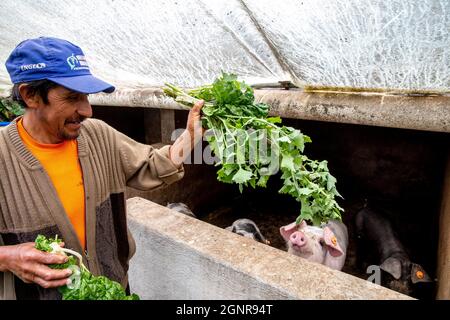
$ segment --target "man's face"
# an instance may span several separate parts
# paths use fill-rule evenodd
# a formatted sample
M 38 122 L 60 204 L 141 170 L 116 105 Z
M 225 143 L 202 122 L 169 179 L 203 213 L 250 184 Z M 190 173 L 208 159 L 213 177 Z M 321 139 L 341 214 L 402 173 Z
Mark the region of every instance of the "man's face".
M 63 87 L 59 86 L 51 89 L 48 93 L 48 99 L 49 103 L 46 105 L 42 103 L 37 113 L 39 120 L 45 129 L 46 133 L 51 136 L 57 141 L 76 139 L 80 133 L 81 123 L 83 120 L 92 116 L 92 108 L 87 99 L 87 95 L 71 91 Z

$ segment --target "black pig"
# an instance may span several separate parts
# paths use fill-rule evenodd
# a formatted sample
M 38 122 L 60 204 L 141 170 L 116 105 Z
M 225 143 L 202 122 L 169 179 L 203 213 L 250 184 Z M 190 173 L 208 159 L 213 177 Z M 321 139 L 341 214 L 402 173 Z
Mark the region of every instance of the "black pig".
M 270 241 L 268 240 L 264 237 L 254 221 L 253 221 L 249 219 L 243 218 L 235 221 L 234 221 L 232 225 L 226 228 L 225 229 L 240 235 L 254 240 L 265 244 L 270 244 Z
M 169 203 L 165 206 L 168 208 L 179 212 L 189 216 L 193 218 L 196 218 L 196 216 L 190 209 L 186 204 L 177 202 L 175 203 Z
M 420 265 L 412 262 L 404 247 L 398 238 L 389 220 L 378 212 L 371 208 L 365 207 L 356 214 L 355 223 L 358 238 L 374 249 L 377 255 L 378 262 L 381 270 L 385 271 L 387 274 L 382 273 L 382 284 L 393 290 L 412 296 L 414 295 L 415 284 L 422 282 L 432 282 L 431 278 Z M 359 249 L 359 255 L 363 251 Z M 371 248 L 364 248 L 365 251 Z

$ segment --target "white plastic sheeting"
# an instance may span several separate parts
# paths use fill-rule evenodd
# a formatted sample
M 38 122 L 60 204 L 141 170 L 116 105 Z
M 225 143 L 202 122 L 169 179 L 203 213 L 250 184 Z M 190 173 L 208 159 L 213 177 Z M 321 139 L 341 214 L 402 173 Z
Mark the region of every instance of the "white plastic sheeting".
M 13 48 L 22 40 L 45 35 L 64 38 L 78 45 L 84 50 L 93 73 L 120 88 L 139 88 L 161 86 L 165 82 L 191 87 L 211 82 L 221 71 L 234 72 L 249 83 L 272 83 L 288 79 L 298 86 L 337 87 L 398 90 L 449 91 L 450 83 L 450 0 L 267 0 L 180 0 L 176 1 L 122 0 L 1 0 L 0 5 L 0 86 L 9 85 L 9 78 L 3 63 Z

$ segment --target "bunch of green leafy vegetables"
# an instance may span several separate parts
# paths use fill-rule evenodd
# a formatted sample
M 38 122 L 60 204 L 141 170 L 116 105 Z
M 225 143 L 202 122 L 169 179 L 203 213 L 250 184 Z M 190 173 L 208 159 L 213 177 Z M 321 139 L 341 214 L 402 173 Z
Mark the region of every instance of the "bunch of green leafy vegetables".
M 24 113 L 24 109 L 22 107 L 18 102 L 14 101 L 13 101 L 9 98 L 2 98 L 4 99 L 0 99 L 0 121 L 11 121 L 13 120 Z
M 127 296 L 125 291 L 119 283 L 111 280 L 103 276 L 96 276 L 92 275 L 82 262 L 82 258 L 80 254 L 75 251 L 61 247 L 62 240 L 55 236 L 55 238 L 47 238 L 42 235 L 38 235 L 35 240 L 35 248 L 39 250 L 51 253 L 66 255 L 66 253 L 71 254 L 65 264 L 55 264 L 49 265 L 50 268 L 59 269 L 69 269 L 73 272 L 70 277 L 71 283 L 67 285 L 57 288 L 62 295 L 63 300 L 139 300 L 139 296 L 135 294 Z M 79 259 L 80 266 L 78 266 L 75 257 Z
M 218 171 L 218 180 L 225 183 L 237 183 L 241 192 L 244 186 L 259 187 L 266 187 L 269 177 L 281 169 L 283 185 L 279 192 L 294 197 L 301 205 L 300 214 L 296 220 L 298 224 L 301 220 L 311 221 L 313 225 L 319 225 L 331 219 L 341 220 L 341 213 L 342 209 L 335 200 L 335 196 L 340 196 L 336 188 L 336 180 L 330 173 L 327 166 L 327 161 L 319 161 L 311 160 L 304 153 L 305 143 L 311 142 L 311 138 L 294 128 L 281 125 L 281 117 L 268 117 L 269 105 L 262 103 L 255 103 L 254 92 L 250 86 L 237 80 L 237 75 L 224 73 L 211 84 L 188 90 L 184 90 L 172 84 L 167 83 L 163 90 L 165 94 L 173 98 L 180 104 L 191 107 L 199 100 L 204 100 L 204 105 L 202 109 L 202 126 L 207 129 L 205 136 L 213 153 L 218 159 L 217 165 L 221 167 Z

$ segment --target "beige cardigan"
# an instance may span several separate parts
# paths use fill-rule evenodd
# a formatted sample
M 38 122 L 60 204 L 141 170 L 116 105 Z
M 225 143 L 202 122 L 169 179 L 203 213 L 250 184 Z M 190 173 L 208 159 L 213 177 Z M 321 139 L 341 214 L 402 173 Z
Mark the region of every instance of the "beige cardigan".
M 126 220 L 125 190 L 127 185 L 142 190 L 153 189 L 176 181 L 182 178 L 184 174 L 183 168 L 177 169 L 169 158 L 169 145 L 158 149 L 137 142 L 117 131 L 100 120 L 90 119 L 84 121 L 78 141 L 78 155 L 82 170 L 86 197 L 86 242 L 87 252 L 83 252 L 81 245 L 51 182 L 49 177 L 39 162 L 23 144 L 17 130 L 16 120 L 0 130 L 0 245 L 10 245 L 33 241 L 38 234 L 52 236 L 57 235 L 64 240 L 66 247 L 82 253 L 84 262 L 94 275 L 104 275 L 127 286 L 128 261 L 135 252 L 135 243 L 128 230 Z M 9 272 L 0 273 L 0 299 L 57 299 L 61 297 L 57 289 L 45 289 L 33 284 L 26 284 Z

